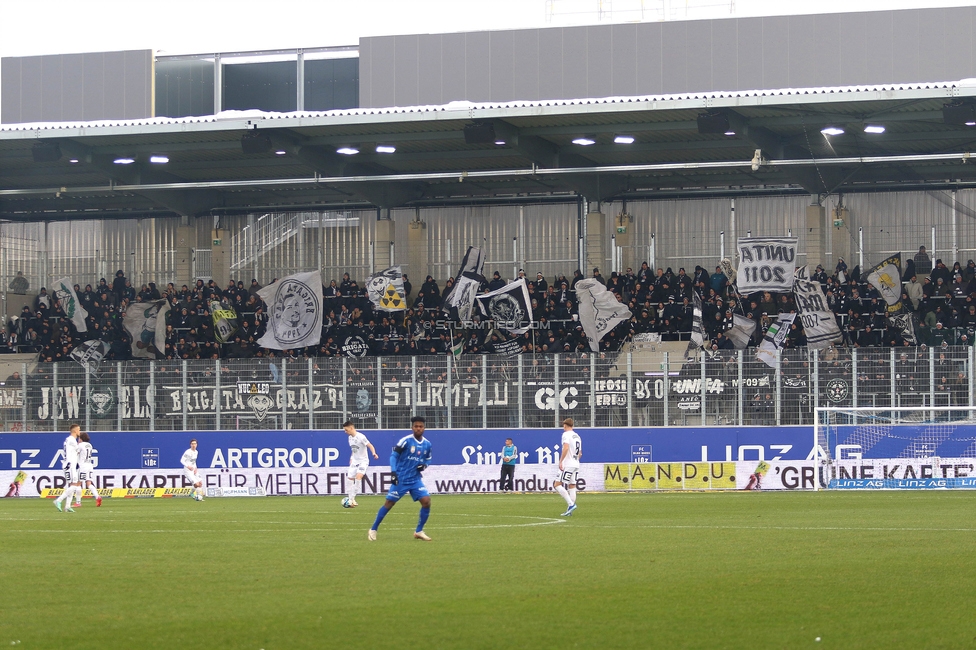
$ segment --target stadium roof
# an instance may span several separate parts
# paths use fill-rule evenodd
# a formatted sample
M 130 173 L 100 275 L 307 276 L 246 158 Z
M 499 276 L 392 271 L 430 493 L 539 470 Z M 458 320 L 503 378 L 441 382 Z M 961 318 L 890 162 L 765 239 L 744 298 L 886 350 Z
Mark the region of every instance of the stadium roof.
M 373 206 L 388 207 L 494 201 L 568 200 L 578 195 L 597 200 L 747 193 L 798 192 L 820 195 L 837 192 L 956 187 L 976 183 L 976 167 L 967 160 L 976 138 L 976 126 L 947 124 L 942 113 L 945 104 L 976 96 L 976 80 L 928 84 L 849 87 L 500 103 L 455 102 L 447 105 L 296 113 L 226 112 L 213 116 L 77 123 L 0 125 L 0 218 L 26 220 L 218 213 Z M 258 135 L 256 147 L 261 153 L 243 153 L 241 136 L 254 130 Z M 700 133 L 698 117 L 706 112 L 716 117 L 710 125 L 726 132 Z M 492 127 L 480 130 L 481 144 L 466 143 L 465 127 L 474 124 Z M 843 128 L 844 134 L 823 135 L 824 127 Z M 396 148 L 394 153 L 378 153 L 376 146 Z M 884 133 L 864 132 L 867 126 L 884 128 Z M 166 163 L 150 163 L 150 156 L 162 156 Z M 337 153 L 344 147 L 359 153 Z M 583 137 L 593 144 L 575 144 Z

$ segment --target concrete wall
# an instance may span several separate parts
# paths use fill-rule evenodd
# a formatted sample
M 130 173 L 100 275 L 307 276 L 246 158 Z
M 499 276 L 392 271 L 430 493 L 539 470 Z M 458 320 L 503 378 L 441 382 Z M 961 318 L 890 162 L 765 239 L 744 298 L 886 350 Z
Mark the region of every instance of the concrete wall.
M 611 25 L 489 32 L 371 37 L 360 40 L 360 107 L 376 107 L 441 104 L 455 100 L 490 101 L 534 100 L 723 91 L 957 80 L 976 76 L 976 7 L 961 7 L 834 14 Z

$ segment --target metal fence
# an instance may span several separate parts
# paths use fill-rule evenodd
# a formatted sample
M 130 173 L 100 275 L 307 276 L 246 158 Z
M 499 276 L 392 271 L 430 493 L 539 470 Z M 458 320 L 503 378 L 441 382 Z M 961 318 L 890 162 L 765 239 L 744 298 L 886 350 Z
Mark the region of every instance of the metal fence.
M 683 356 L 660 353 L 651 364 L 641 353 L 498 356 L 466 356 L 455 362 L 449 356 L 244 360 L 104 362 L 92 371 L 76 363 L 38 364 L 29 375 L 27 366 L 0 384 L 0 421 L 6 431 L 58 431 L 77 421 L 90 431 L 297 429 L 337 429 L 346 418 L 353 418 L 361 429 L 407 428 L 412 414 L 425 415 L 431 428 L 553 427 L 569 416 L 583 427 L 742 425 L 812 425 L 814 405 L 848 407 L 974 406 L 973 347 L 923 348 L 786 350 L 773 368 L 743 350 L 683 363 Z

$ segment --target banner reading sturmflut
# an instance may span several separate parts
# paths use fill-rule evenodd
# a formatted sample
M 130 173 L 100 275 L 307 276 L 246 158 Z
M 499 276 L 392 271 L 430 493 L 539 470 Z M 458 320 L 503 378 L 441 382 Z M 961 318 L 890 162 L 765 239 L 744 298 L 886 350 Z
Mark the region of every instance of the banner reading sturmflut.
M 833 312 L 828 309 L 826 300 L 819 282 L 808 281 L 807 266 L 797 269 L 794 291 L 797 307 L 807 340 L 808 347 L 815 349 L 823 349 L 842 339 L 842 335 Z
M 591 350 L 595 352 L 599 352 L 599 343 L 607 332 L 621 322 L 629 319 L 632 315 L 628 308 L 615 298 L 614 294 L 606 289 L 598 280 L 590 278 L 577 281 L 576 288 L 580 322 L 588 339 Z
M 137 358 L 155 359 L 157 353 L 161 354 L 165 339 L 166 316 L 170 309 L 168 300 L 163 299 L 155 301 L 131 303 L 126 310 L 122 324 L 132 337 L 132 357 Z
M 285 277 L 258 291 L 258 295 L 268 306 L 268 323 L 266 332 L 257 343 L 261 346 L 270 349 L 283 350 L 306 347 L 316 345 L 320 342 L 322 322 L 322 284 L 319 270 Z
M 62 310 L 67 318 L 72 321 L 76 329 L 79 333 L 83 333 L 87 331 L 86 319 L 88 314 L 81 306 L 72 284 L 68 278 L 63 278 L 54 282 L 54 294 L 60 305 Z
M 796 237 L 750 237 L 738 239 L 739 265 L 737 272 L 737 285 L 740 293 L 745 294 L 761 291 L 787 292 L 792 290 L 796 263 L 796 252 L 798 240 Z
M 531 304 L 526 282 L 523 277 L 495 291 L 475 297 L 483 314 L 495 322 L 495 326 L 515 334 L 521 334 L 529 330 L 532 320 L 532 313 Z

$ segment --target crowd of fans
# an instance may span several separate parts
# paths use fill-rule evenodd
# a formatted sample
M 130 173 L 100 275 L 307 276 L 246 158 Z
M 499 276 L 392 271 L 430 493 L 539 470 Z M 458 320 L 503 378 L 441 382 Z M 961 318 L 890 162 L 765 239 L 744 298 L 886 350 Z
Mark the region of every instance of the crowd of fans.
M 169 302 L 165 339 L 158 351 L 166 360 L 269 357 L 329 357 L 349 354 L 349 340 L 363 341 L 369 354 L 386 356 L 447 354 L 460 340 L 467 354 L 584 352 L 591 349 L 578 318 L 574 287 L 584 276 L 578 269 L 570 279 L 561 274 L 548 281 L 541 272 L 527 279 L 535 327 L 518 336 L 485 324 L 477 314 L 464 327 L 442 310 L 443 300 L 454 284 L 449 278 L 443 287 L 429 275 L 415 293 L 405 274 L 406 312 L 376 311 L 362 286 L 346 274 L 323 288 L 324 315 L 320 345 L 309 348 L 281 351 L 264 349 L 257 344 L 267 326 L 267 307 L 258 295 L 259 281 L 231 281 L 225 289 L 198 279 L 194 287 L 148 284 L 136 288 L 120 269 L 111 283 L 103 278 L 94 286 L 74 287 L 87 316 L 87 332 L 79 333 L 56 298 L 42 288 L 31 307 L 25 306 L 20 316 L 11 320 L 3 331 L 0 349 L 6 352 L 39 352 L 41 362 L 67 360 L 75 347 L 89 340 L 103 340 L 109 345 L 108 359 L 131 358 L 131 337 L 121 323 L 129 305 L 163 299 Z M 811 277 L 820 284 L 843 333 L 843 345 L 855 347 L 903 346 L 908 344 L 971 345 L 976 331 L 976 262 L 948 267 L 939 259 L 932 266 L 924 247 L 904 267 L 902 303 L 917 316 L 916 342 L 888 323 L 886 303 L 857 267 L 850 271 L 842 258 L 830 275 L 819 265 Z M 688 340 L 693 326 L 693 291 L 701 295 L 707 348 L 732 349 L 733 344 L 724 334 L 733 327 L 736 313 L 757 323 L 750 345 L 757 345 L 778 314 L 797 311 L 792 293 L 764 293 L 742 296 L 718 267 L 713 274 L 698 265 L 690 275 L 682 268 L 651 269 L 646 262 L 635 272 L 630 268 L 604 279 L 597 268 L 591 274 L 628 306 L 633 316 L 605 335 L 600 350 L 616 350 L 636 334 L 653 333 L 667 341 Z M 211 310 L 217 305 L 235 311 L 239 328 L 226 342 L 218 342 Z M 785 347 L 803 347 L 806 342 L 801 321 L 794 321 Z M 507 283 L 496 270 L 482 286 L 482 292 L 498 289 Z M 18 281 L 18 294 L 25 282 Z

